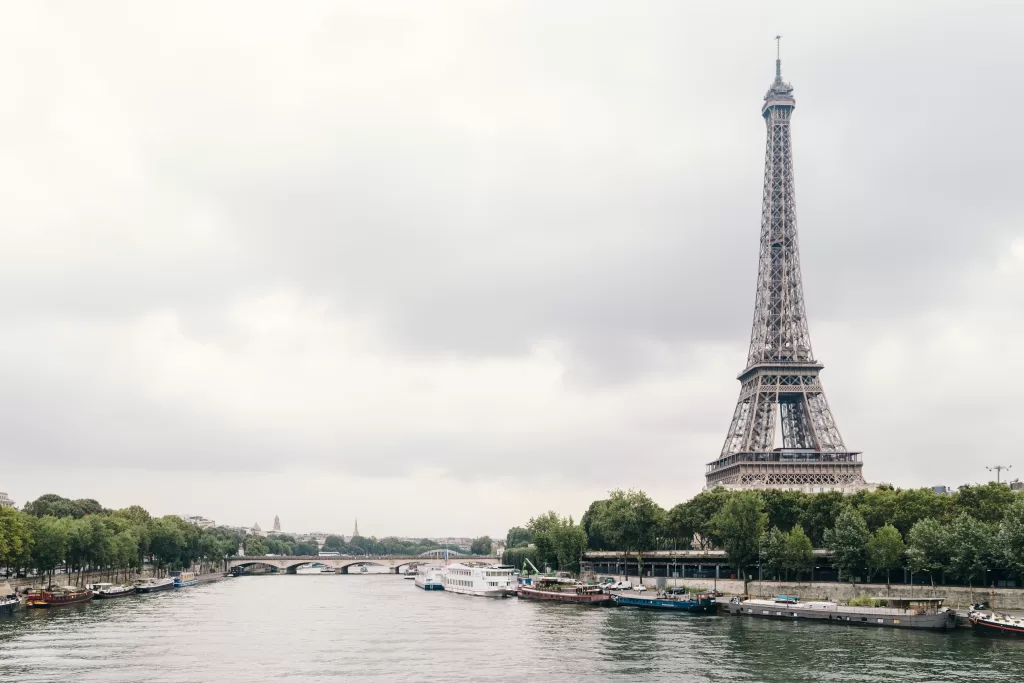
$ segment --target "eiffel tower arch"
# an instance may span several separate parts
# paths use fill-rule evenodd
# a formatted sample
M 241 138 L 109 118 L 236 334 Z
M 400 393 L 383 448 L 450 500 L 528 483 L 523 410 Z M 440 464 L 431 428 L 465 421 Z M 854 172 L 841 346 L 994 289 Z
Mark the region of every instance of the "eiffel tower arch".
M 795 103 L 792 86 L 781 79 L 781 60 L 777 58 L 775 79 L 764 98 L 762 112 L 767 128 L 758 277 L 752 328 L 746 369 L 738 376 L 742 386 L 720 457 L 706 466 L 707 488 L 722 485 L 732 488 L 781 488 L 817 492 L 835 490 L 850 492 L 871 487 L 863 479 L 861 453 L 847 449 L 830 409 L 818 374 L 824 366 L 814 359 L 806 315 L 799 257 L 791 132 L 791 122 Z M 774 446 L 781 435 L 781 447 Z

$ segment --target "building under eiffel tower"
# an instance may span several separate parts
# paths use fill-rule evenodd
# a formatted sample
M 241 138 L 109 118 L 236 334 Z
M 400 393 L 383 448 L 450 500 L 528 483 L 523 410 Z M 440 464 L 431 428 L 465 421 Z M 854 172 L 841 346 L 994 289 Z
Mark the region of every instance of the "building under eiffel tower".
M 767 130 L 758 278 L 751 338 L 746 369 L 738 376 L 742 388 L 720 457 L 706 466 L 707 488 L 722 485 L 731 488 L 781 488 L 809 492 L 840 491 L 848 493 L 871 487 L 863 479 L 861 453 L 847 449 L 828 405 L 819 377 L 822 367 L 812 352 L 805 310 L 799 258 L 791 133 L 791 120 L 795 105 L 792 86 L 781 79 L 781 61 L 777 58 L 775 79 L 764 98 L 762 112 Z M 781 431 L 781 447 L 776 447 L 776 432 Z

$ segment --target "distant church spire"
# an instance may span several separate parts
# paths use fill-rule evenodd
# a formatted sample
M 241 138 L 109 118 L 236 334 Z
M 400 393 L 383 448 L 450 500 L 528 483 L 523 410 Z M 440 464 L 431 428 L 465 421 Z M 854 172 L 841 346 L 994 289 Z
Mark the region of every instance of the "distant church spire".
M 273 527 L 273 531 L 278 532 L 282 531 L 281 530 L 280 522 L 279 517 L 275 515 Z
M 354 527 L 353 536 L 354 537 L 360 536 L 358 525 L 358 518 L 356 518 Z

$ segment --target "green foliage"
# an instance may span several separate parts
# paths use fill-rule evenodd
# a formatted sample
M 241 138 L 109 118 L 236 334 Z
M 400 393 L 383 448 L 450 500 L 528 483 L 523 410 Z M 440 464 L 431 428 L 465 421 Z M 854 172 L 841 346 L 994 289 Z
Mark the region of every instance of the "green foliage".
M 574 523 L 572 517 L 561 517 L 552 510 L 542 515 L 530 519 L 526 527 L 534 542 L 529 548 L 535 552 L 536 558 L 529 555 L 539 569 L 549 567 L 565 571 L 578 572 L 580 558 L 587 547 L 587 535 L 581 526 Z
M 744 491 L 731 496 L 719 512 L 712 518 L 711 523 L 730 563 L 739 570 L 744 578 L 744 593 L 748 579 L 747 568 L 757 561 L 759 553 L 759 542 L 764 533 L 767 523 L 763 500 L 757 491 Z
M 953 522 L 950 533 L 950 550 L 949 567 L 956 576 L 972 585 L 978 579 L 984 580 L 985 571 L 996 559 L 995 533 L 992 526 L 983 522 L 966 512 L 962 512 Z
M 813 546 L 809 538 L 805 533 L 801 525 L 795 524 L 785 538 L 784 555 L 784 564 L 787 574 L 792 571 L 797 580 L 804 573 L 810 571 L 814 564 Z
M 959 488 L 956 498 L 957 509 L 979 521 L 990 524 L 999 524 L 1016 497 L 1007 484 L 992 482 L 983 485 L 966 485 Z
M 1024 580 L 1024 497 L 1018 495 L 1008 508 L 999 528 L 998 544 L 1002 548 L 1005 565 L 1020 578 Z
M 23 567 L 28 564 L 34 541 L 32 533 L 32 525 L 34 521 L 24 513 L 18 511 L 11 507 L 0 506 L 0 567 Z
M 256 534 L 250 534 L 245 537 L 244 544 L 244 548 L 246 556 L 262 556 L 267 554 L 267 544 L 264 538 Z
M 507 533 L 505 547 L 512 548 L 524 547 L 530 544 L 532 537 L 528 531 L 522 527 L 517 526 L 509 529 Z
M 882 601 L 873 598 L 869 596 L 859 596 L 847 601 L 848 606 L 863 607 L 878 607 L 882 606 Z
M 721 486 L 708 491 L 703 491 L 690 500 L 673 507 L 665 521 L 666 535 L 679 541 L 682 547 L 689 547 L 692 540 L 700 550 L 709 549 L 719 544 L 720 540 L 716 535 L 712 520 L 733 495 Z
M 607 502 L 606 500 L 598 500 L 592 502 L 581 518 L 580 525 L 587 536 L 588 540 L 588 548 L 595 550 L 604 550 L 610 547 L 604 537 L 599 531 L 598 526 L 596 522 L 600 515 L 603 508 Z
M 607 501 L 600 507 L 598 516 L 594 523 L 597 531 L 608 543 L 627 552 L 637 552 L 638 572 L 642 575 L 642 554 L 644 550 L 654 547 L 662 529 L 665 513 L 649 496 L 642 491 L 631 490 L 625 491 L 617 489 L 611 492 Z
M 541 567 L 541 561 L 536 546 L 530 545 L 525 547 L 521 546 L 506 549 L 502 557 L 502 563 L 508 565 L 523 569 L 527 558 L 536 566 Z
M 807 495 L 801 492 L 775 489 L 768 489 L 760 492 L 763 498 L 769 526 L 778 527 L 780 531 L 787 532 L 799 523 L 807 504 Z
M 70 500 L 55 494 L 45 494 L 34 501 L 27 503 L 24 507 L 24 512 L 36 517 L 53 516 L 59 518 L 71 517 L 76 519 L 80 519 L 91 514 L 99 514 L 107 512 L 98 502 L 92 499 L 86 499 Z
M 825 542 L 825 531 L 834 527 L 840 514 L 849 504 L 842 493 L 836 492 L 826 492 L 810 496 L 799 521 L 815 547 L 821 547 Z
M 852 579 L 856 572 L 866 568 L 867 562 L 867 545 L 871 536 L 864 519 L 858 511 L 852 507 L 846 507 L 839 514 L 833 527 L 824 531 L 824 543 L 833 553 L 833 564 Z
M 933 586 L 935 575 L 940 573 L 949 566 L 949 559 L 950 541 L 948 527 L 934 519 L 928 518 L 921 520 L 914 524 L 907 536 L 907 549 L 906 554 L 908 566 L 912 572 L 920 573 L 929 572 Z
M 472 540 L 470 552 L 475 555 L 490 555 L 493 550 L 493 540 L 488 536 L 483 536 Z
M 323 550 L 333 552 L 344 552 L 347 548 L 346 540 L 342 537 L 337 535 L 328 535 L 325 539 Z
M 891 570 L 899 568 L 906 548 L 902 536 L 896 527 L 889 523 L 877 530 L 868 542 L 867 547 L 867 553 L 869 565 L 873 571 L 886 571 L 886 582 L 889 583 Z
M 767 533 L 762 536 L 760 543 L 760 560 L 764 574 L 779 579 L 786 567 L 786 548 L 787 534 L 783 533 L 778 527 L 773 526 Z

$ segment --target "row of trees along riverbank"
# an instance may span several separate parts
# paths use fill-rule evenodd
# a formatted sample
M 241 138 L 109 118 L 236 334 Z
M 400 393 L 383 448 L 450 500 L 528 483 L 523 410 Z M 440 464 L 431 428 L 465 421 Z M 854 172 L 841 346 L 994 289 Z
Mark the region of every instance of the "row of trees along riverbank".
M 1024 494 L 1012 492 L 1007 484 L 991 483 L 983 485 L 965 485 L 953 494 L 938 494 L 929 489 L 896 489 L 886 486 L 848 496 L 834 492 L 814 494 L 779 490 L 731 492 L 719 487 L 702 493 L 665 511 L 642 491 L 613 490 L 608 498 L 592 502 L 578 523 L 550 511 L 508 531 L 504 561 L 521 567 L 526 557 L 536 564 L 578 573 L 581 555 L 587 550 L 616 550 L 635 557 L 641 576 L 644 551 L 678 549 L 721 549 L 746 583 L 752 568 L 759 565 L 767 577 L 800 579 L 811 571 L 814 562 L 813 547 L 832 550 L 831 561 L 843 577 L 888 578 L 891 572 L 905 568 L 916 574 L 926 574 L 933 585 L 937 576 L 947 576 L 973 586 L 985 583 L 992 574 L 1024 581 Z
M 137 574 L 143 566 L 151 566 L 158 576 L 168 570 L 197 567 L 204 572 L 219 568 L 224 559 L 236 556 L 241 546 L 246 556 L 279 555 L 316 557 L 319 549 L 313 540 L 299 540 L 287 534 L 275 534 L 264 537 L 233 528 L 218 527 L 202 529 L 175 516 L 154 517 L 139 505 L 110 511 L 93 499 L 70 500 L 55 494 L 47 494 L 23 506 L 22 510 L 0 506 L 0 569 L 10 576 L 24 575 L 33 571 L 52 580 L 58 570 L 72 581 L 80 584 L 85 571 L 102 572 L 113 580 L 126 579 Z M 440 547 L 428 538 L 410 541 L 394 538 L 353 537 L 349 539 L 333 535 L 327 537 L 324 549 L 356 556 L 415 555 Z M 492 553 L 492 541 L 488 536 L 473 540 L 472 552 L 482 555 Z

